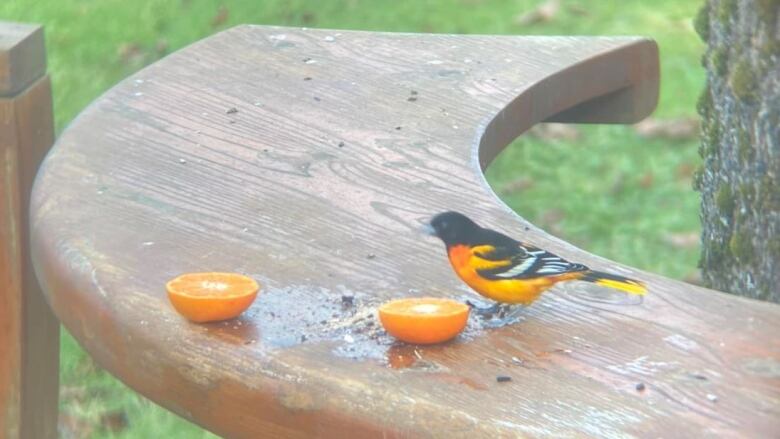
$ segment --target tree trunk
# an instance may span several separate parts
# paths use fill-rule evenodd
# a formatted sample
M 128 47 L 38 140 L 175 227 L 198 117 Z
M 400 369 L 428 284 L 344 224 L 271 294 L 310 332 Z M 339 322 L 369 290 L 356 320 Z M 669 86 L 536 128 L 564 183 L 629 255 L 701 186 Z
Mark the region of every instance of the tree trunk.
M 711 288 L 760 299 L 780 302 L 780 0 L 707 0 L 695 21 L 695 27 L 708 46 L 703 62 L 708 72 L 707 86 L 700 99 L 698 110 L 702 117 L 702 141 L 700 152 L 703 159 L 703 167 L 693 183 L 702 196 L 701 212 L 703 249 L 700 263 L 705 281 Z

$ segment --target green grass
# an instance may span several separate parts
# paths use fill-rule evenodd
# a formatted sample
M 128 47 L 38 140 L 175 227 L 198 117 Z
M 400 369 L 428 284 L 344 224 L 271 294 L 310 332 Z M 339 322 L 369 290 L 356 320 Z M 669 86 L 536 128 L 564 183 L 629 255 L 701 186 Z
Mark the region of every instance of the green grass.
M 663 77 L 657 118 L 694 117 L 695 102 L 705 78 L 699 61 L 703 46 L 690 25 L 701 0 L 618 1 L 563 1 L 559 12 L 548 22 L 518 27 L 514 17 L 539 5 L 538 1 L 463 0 L 459 1 L 306 1 L 119 0 L 6 0 L 0 3 L 0 19 L 43 23 L 46 27 L 49 67 L 53 82 L 57 126 L 59 130 L 90 102 L 122 78 L 162 56 L 221 29 L 240 23 L 292 25 L 314 27 L 422 32 L 577 35 L 643 35 L 655 38 L 660 45 Z M 698 165 L 697 140 L 670 141 L 641 139 L 627 126 L 589 126 L 579 128 L 580 138 L 573 141 L 524 137 L 505 150 L 487 172 L 490 183 L 514 210 L 547 230 L 594 253 L 641 268 L 679 278 L 695 272 L 698 246 L 669 246 L 667 234 L 695 234 L 699 231 L 697 194 L 691 190 L 689 170 Z M 96 366 L 68 334 L 62 335 L 62 414 L 66 424 L 63 437 L 184 438 L 213 437 L 135 394 Z M 115 411 L 126 414 L 128 426 L 112 434 L 100 419 Z M 222 6 L 230 13 L 224 22 L 213 24 Z

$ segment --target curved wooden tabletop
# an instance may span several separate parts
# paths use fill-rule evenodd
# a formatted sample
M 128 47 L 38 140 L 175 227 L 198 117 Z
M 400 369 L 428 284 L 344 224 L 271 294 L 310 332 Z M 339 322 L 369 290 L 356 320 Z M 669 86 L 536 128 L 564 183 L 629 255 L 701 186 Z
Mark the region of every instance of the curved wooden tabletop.
M 57 316 L 100 364 L 145 396 L 219 434 L 234 437 L 341 437 L 348 430 L 356 437 L 674 436 L 710 434 L 767 436 L 780 430 L 780 308 L 672 281 L 599 258 L 548 235 L 512 213 L 488 188 L 481 170 L 512 139 L 539 121 L 630 123 L 647 115 L 655 106 L 658 83 L 657 48 L 652 41 L 635 38 L 572 38 L 390 34 L 244 26 L 208 38 L 168 57 L 119 84 L 86 109 L 63 134 L 39 171 L 32 206 L 33 250 L 38 274 Z M 648 282 L 651 292 L 640 306 L 602 299 L 599 287 L 576 283 L 557 287 L 528 309 L 521 323 L 489 330 L 473 319 L 464 335 L 450 343 L 426 348 L 396 344 L 379 329 L 373 314 L 377 304 L 390 298 L 423 295 L 473 297 L 451 271 L 439 241 L 421 235 L 417 228 L 435 212 L 459 209 L 485 224 L 600 269 L 630 274 Z M 240 319 L 203 326 L 186 322 L 169 305 L 163 287 L 167 280 L 185 271 L 234 270 L 252 275 L 264 286 L 261 296 Z M 513 381 L 497 383 L 496 375 L 510 375 Z

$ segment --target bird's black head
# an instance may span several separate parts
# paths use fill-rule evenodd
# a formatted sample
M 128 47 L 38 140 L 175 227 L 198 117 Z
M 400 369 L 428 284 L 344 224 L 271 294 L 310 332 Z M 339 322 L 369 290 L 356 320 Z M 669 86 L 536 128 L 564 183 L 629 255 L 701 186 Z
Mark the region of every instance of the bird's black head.
M 458 244 L 469 244 L 482 228 L 466 216 L 457 212 L 449 211 L 435 215 L 431 220 L 429 224 L 429 233 L 440 238 L 445 243 L 447 247 Z

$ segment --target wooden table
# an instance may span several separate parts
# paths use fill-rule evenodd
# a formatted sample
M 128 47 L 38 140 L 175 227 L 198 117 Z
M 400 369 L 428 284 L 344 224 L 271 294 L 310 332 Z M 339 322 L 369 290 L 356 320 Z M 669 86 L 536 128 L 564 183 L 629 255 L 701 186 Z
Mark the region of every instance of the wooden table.
M 218 434 L 233 437 L 376 437 L 644 436 L 655 437 L 715 435 L 769 437 L 780 431 L 780 307 L 692 286 L 617 264 L 576 248 L 527 223 L 507 208 L 486 184 L 482 171 L 510 141 L 539 121 L 632 123 L 652 112 L 659 87 L 657 46 L 648 39 L 425 35 L 241 26 L 194 44 L 126 79 L 89 106 L 61 136 L 38 173 L 31 206 L 32 250 L 38 276 L 57 316 L 99 364 L 143 395 Z M 454 342 L 425 348 L 396 344 L 376 326 L 375 306 L 392 297 L 427 295 L 466 298 L 472 294 L 453 275 L 438 241 L 419 234 L 418 227 L 436 212 L 457 208 L 484 223 L 593 267 L 623 273 L 647 281 L 651 291 L 642 305 L 600 300 L 601 289 L 578 283 L 557 287 L 530 308 L 521 323 L 489 330 L 476 321 Z M 248 313 L 234 321 L 202 325 L 187 323 L 169 305 L 163 287 L 167 280 L 186 271 L 232 270 L 253 275 L 264 289 Z M 497 383 L 496 375 L 511 376 L 511 382 Z

